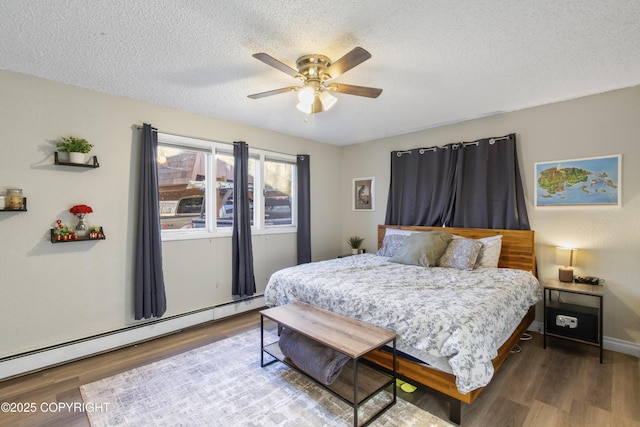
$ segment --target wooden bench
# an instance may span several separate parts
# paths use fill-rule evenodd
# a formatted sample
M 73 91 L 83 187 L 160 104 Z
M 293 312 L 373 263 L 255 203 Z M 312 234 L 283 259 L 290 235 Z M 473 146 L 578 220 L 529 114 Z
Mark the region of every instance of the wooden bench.
M 375 326 L 305 303 L 297 302 L 261 311 L 261 366 L 265 367 L 277 361 L 281 361 L 311 379 L 346 403 L 353 407 L 353 426 L 358 427 L 358 407 L 389 386 L 393 384 L 393 399 L 384 407 L 367 419 L 361 426 L 367 425 L 396 403 L 396 390 L 395 386 L 396 374 L 395 368 L 389 373 L 382 372 L 363 363 L 362 358 L 367 354 L 389 343 L 393 343 L 392 353 L 395 366 L 396 354 L 396 334 Z M 294 363 L 282 354 L 277 341 L 268 344 L 264 342 L 264 318 L 269 319 L 277 323 L 279 327 L 287 328 L 348 356 L 352 363 L 347 363 L 336 381 L 329 385 L 321 384 L 305 372 L 297 368 Z M 272 360 L 265 362 L 265 353 L 271 356 Z

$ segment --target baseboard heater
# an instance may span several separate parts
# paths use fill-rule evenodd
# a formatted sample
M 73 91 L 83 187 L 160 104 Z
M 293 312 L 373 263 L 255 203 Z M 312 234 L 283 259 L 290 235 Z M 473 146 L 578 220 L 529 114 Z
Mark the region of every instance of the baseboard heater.
M 151 320 L 139 325 L 135 325 L 104 333 L 10 356 L 0 358 L 0 381 L 48 368 L 131 345 L 151 339 L 177 332 L 186 328 L 264 307 L 264 295 L 257 295 L 250 298 L 240 300 L 201 309 L 165 318 Z

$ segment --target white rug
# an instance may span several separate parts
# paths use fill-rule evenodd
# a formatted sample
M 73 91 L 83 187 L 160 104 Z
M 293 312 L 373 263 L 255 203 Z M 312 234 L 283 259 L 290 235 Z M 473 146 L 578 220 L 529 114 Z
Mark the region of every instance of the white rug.
M 353 425 L 353 409 L 349 406 L 305 377 L 279 362 L 260 368 L 260 331 L 256 329 L 185 353 L 128 371 L 118 375 L 85 385 L 80 388 L 84 402 L 104 409 L 87 413 L 92 426 L 239 426 L 244 427 L 283 426 L 300 427 Z M 450 426 L 452 425 L 399 398 L 397 403 L 371 424 L 372 426 L 407 427 Z M 386 403 L 392 394 L 384 392 L 363 406 L 364 414 L 359 413 L 360 424 L 376 409 L 371 406 Z M 265 331 L 265 343 L 276 339 L 272 334 L 269 341 Z

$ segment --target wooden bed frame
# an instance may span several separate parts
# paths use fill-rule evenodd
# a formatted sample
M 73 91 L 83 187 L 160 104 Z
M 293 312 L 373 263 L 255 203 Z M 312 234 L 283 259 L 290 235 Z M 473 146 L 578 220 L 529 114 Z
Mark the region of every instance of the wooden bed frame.
M 503 235 L 499 267 L 519 269 L 529 271 L 536 275 L 536 261 L 534 237 L 534 231 L 518 230 L 481 229 L 432 227 L 416 226 L 396 226 L 378 225 L 378 248 L 380 248 L 387 228 L 399 229 L 415 231 L 428 231 L 439 230 L 469 238 L 475 239 L 498 235 Z M 399 357 L 396 363 L 398 376 L 410 382 L 417 383 L 444 394 L 450 401 L 450 421 L 460 425 L 462 402 L 470 404 L 477 398 L 483 388 L 479 388 L 465 394 L 461 394 L 456 387 L 454 375 L 419 364 L 403 358 Z M 498 351 L 498 355 L 493 361 L 495 372 L 497 371 L 533 321 L 535 317 L 535 306 L 532 306 L 513 333 L 501 347 Z M 378 350 L 369 355 L 367 359 L 389 370 L 392 368 L 392 356 L 389 352 Z

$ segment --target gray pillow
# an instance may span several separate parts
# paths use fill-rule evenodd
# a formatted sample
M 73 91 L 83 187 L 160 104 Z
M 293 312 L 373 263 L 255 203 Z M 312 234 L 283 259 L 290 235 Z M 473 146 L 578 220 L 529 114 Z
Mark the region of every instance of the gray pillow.
M 450 234 L 442 231 L 430 231 L 432 232 L 416 233 L 408 236 L 403 245 L 394 256 L 389 259 L 389 261 L 403 264 L 425 266 L 423 267 L 436 266 L 438 260 L 445 250 L 452 237 Z
M 482 243 L 472 239 L 461 238 L 451 240 L 444 252 L 438 261 L 438 266 L 443 267 L 455 268 L 461 270 L 471 270 L 473 269 L 479 254 L 482 247 Z

